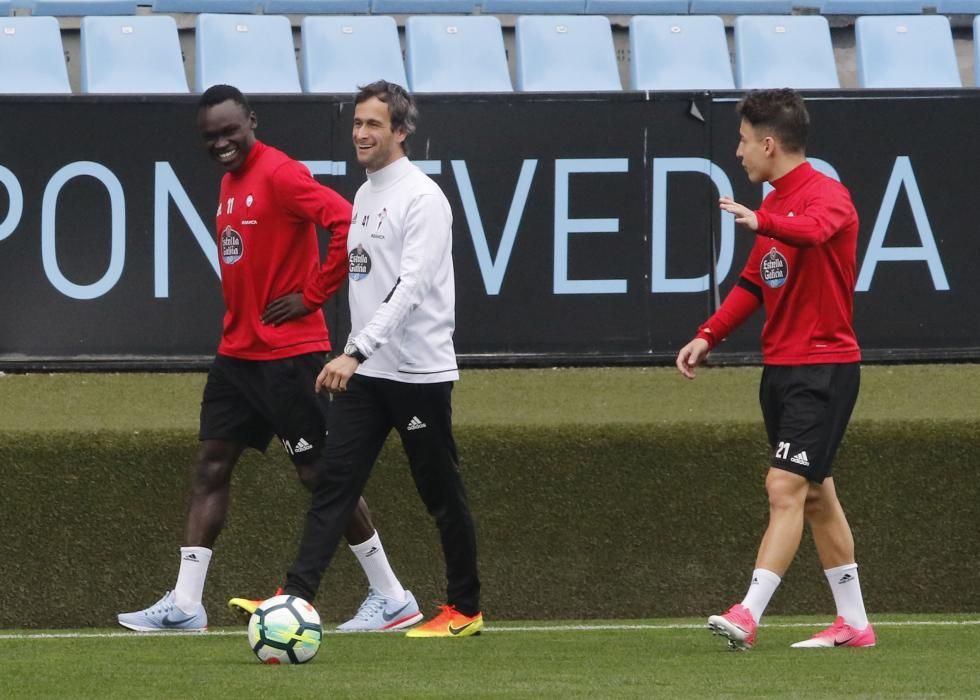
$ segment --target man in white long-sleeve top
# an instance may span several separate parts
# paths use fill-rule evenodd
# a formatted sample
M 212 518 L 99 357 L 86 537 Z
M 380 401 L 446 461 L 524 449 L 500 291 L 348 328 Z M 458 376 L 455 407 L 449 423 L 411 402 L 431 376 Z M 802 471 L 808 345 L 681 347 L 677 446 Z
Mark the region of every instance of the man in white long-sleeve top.
M 407 158 L 406 142 L 415 130 L 417 110 L 412 97 L 399 85 L 380 80 L 361 89 L 355 100 L 353 139 L 359 164 L 366 168 L 368 179 L 356 193 L 347 245 L 352 332 L 343 353 L 325 365 L 317 379 L 317 389 L 334 393 L 321 471 L 297 557 L 288 571 L 285 593 L 313 599 L 384 442 L 393 428 L 399 433 L 419 493 L 438 528 L 446 562 L 447 602 L 435 618 L 407 632 L 412 637 L 464 637 L 482 630 L 474 528 L 460 474 L 451 421 L 451 391 L 458 372 L 453 342 L 455 294 L 452 254 L 452 213 L 442 189 Z

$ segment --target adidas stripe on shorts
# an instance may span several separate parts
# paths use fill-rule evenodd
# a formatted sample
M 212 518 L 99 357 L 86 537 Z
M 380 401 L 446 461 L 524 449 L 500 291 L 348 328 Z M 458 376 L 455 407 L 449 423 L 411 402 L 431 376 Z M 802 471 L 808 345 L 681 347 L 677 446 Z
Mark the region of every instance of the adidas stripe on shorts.
M 314 389 L 315 380 L 325 361 L 325 354 L 317 352 L 273 360 L 247 360 L 220 355 L 216 356 L 208 375 L 202 399 L 200 421 L 200 439 L 232 440 L 264 452 L 274 436 L 278 436 L 287 454 L 295 465 L 308 464 L 320 454 L 324 442 L 329 402 L 328 393 L 317 394 Z
M 859 392 L 860 378 L 860 363 L 782 366 L 765 365 L 760 386 L 760 403 L 770 444 L 773 450 L 772 466 L 802 475 L 810 481 L 820 483 L 831 474 L 832 462 L 845 432 Z

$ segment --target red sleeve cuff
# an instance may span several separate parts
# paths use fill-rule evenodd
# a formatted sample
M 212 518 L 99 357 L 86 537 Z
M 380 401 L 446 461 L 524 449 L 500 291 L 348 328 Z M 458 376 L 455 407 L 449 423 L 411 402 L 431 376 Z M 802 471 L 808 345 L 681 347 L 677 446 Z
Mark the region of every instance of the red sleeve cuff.
M 705 340 L 709 344 L 709 349 L 713 349 L 717 345 L 718 339 L 708 326 L 700 326 L 695 337 Z
M 760 209 L 754 212 L 757 218 L 758 224 L 757 233 L 762 233 L 768 231 L 772 220 L 768 214 Z

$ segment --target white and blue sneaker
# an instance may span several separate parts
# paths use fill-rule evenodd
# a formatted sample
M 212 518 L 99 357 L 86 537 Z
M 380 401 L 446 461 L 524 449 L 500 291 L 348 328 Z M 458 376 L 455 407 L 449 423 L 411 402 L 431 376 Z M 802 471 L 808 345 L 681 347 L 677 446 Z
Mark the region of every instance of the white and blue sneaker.
M 160 600 L 150 607 L 141 611 L 117 614 L 117 619 L 120 625 L 135 631 L 144 632 L 176 631 L 181 632 L 207 632 L 208 619 L 203 605 L 199 605 L 197 610 L 191 614 L 186 613 L 176 606 L 173 591 L 168 591 Z
M 403 602 L 385 596 L 369 587 L 368 595 L 353 618 L 337 627 L 338 632 L 392 631 L 406 628 L 420 621 L 423 617 L 416 600 L 410 591 L 405 590 L 406 598 Z

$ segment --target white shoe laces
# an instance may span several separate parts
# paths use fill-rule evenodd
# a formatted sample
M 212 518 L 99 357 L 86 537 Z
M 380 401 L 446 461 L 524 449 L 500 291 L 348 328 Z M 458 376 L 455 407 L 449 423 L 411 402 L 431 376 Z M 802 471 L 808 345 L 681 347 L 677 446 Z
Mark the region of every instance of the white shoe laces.
M 151 615 L 168 612 L 173 609 L 175 604 L 171 591 L 167 591 L 162 598 L 149 608 L 144 611 L 146 615 Z
M 358 610 L 353 619 L 360 621 L 369 621 L 376 616 L 379 611 L 385 607 L 386 601 L 385 597 L 379 593 L 371 590 L 368 596 L 361 605 Z

